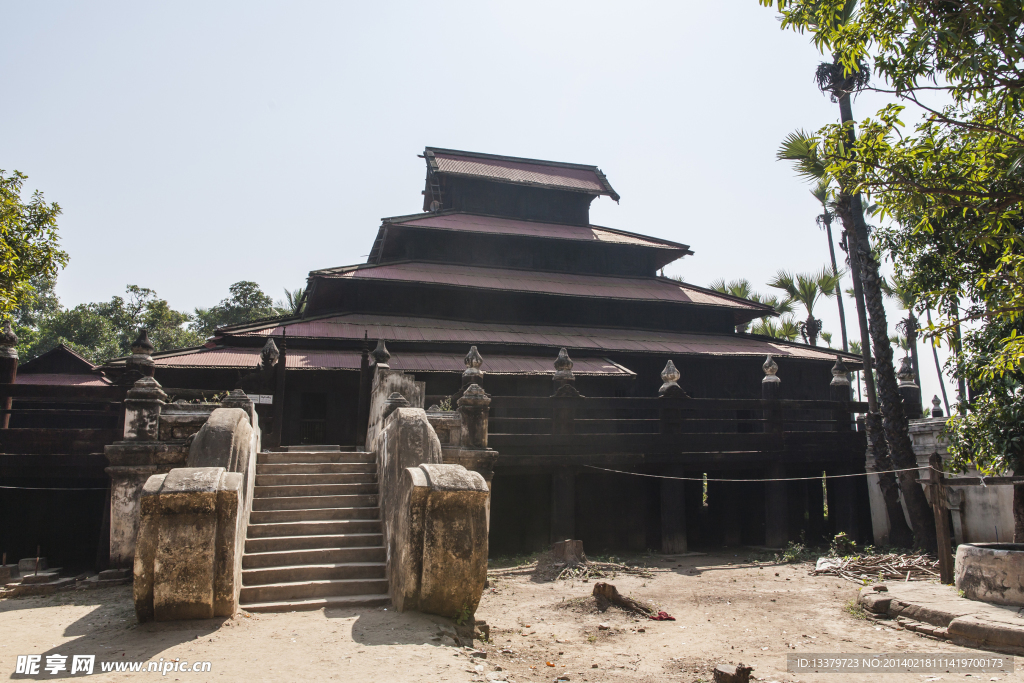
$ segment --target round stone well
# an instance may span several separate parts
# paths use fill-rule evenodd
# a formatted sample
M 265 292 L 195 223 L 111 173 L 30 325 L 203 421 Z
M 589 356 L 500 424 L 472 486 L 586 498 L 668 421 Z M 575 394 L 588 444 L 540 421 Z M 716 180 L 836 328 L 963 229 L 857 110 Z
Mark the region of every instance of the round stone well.
M 958 545 L 955 562 L 955 586 L 968 598 L 1003 605 L 1024 606 L 1024 544 L 1006 543 L 970 543 Z

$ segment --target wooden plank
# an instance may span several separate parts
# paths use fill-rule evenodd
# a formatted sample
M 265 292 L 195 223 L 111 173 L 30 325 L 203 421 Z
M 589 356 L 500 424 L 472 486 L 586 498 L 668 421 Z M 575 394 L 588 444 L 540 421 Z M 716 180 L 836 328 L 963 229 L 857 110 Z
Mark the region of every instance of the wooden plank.
M 16 428 L 0 430 L 0 453 L 81 453 L 102 451 L 104 446 L 117 440 L 121 436 L 117 429 L 62 429 L 40 428 Z
M 640 409 L 657 410 L 667 405 L 683 410 L 758 410 L 769 408 L 784 410 L 807 410 L 840 411 L 852 413 L 862 413 L 867 411 L 867 403 L 823 400 L 798 400 L 784 399 L 776 400 L 754 399 L 712 399 L 704 398 L 682 399 L 666 399 L 642 397 L 621 398 L 617 397 L 585 397 L 579 400 L 579 405 L 582 410 L 598 409 Z M 520 408 L 528 409 L 543 406 L 551 401 L 551 397 L 507 396 L 493 396 L 492 401 L 492 411 L 497 407 Z

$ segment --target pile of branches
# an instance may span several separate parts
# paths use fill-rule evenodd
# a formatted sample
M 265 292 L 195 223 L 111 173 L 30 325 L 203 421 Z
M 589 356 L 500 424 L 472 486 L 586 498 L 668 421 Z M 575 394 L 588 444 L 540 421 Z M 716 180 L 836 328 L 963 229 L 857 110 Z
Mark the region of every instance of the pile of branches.
M 618 574 L 626 574 L 648 578 L 653 578 L 653 573 L 649 568 L 608 562 L 598 562 L 586 560 L 580 563 L 570 564 L 561 569 L 555 580 L 588 580 L 592 578 L 613 578 Z
M 874 581 L 897 580 L 907 581 L 918 580 L 928 580 L 939 577 L 938 559 L 926 554 L 891 554 L 853 556 L 837 558 L 821 558 L 816 568 L 811 571 L 811 575 L 834 575 L 862 585 Z

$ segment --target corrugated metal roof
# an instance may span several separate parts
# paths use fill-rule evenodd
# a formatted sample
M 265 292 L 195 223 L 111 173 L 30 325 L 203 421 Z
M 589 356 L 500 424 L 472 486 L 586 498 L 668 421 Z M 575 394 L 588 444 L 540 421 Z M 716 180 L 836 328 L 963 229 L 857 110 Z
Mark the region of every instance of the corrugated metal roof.
M 218 348 L 210 350 L 199 350 L 186 354 L 154 358 L 157 365 L 163 367 L 203 367 L 254 368 L 259 362 L 260 348 Z M 334 350 L 287 350 L 285 366 L 289 369 L 336 369 L 359 370 L 361 361 L 360 351 Z M 390 367 L 397 370 L 424 372 L 461 372 L 465 370 L 464 355 L 438 353 L 394 352 L 389 362 Z M 522 356 L 486 355 L 481 368 L 485 373 L 524 375 L 538 374 L 549 375 L 554 373 L 553 358 Z M 580 375 L 613 375 L 626 377 L 635 375 L 631 371 L 606 359 L 598 358 L 575 358 L 573 372 Z
M 388 280 L 501 290 L 601 298 L 677 302 L 754 311 L 771 311 L 770 307 L 748 301 L 722 295 L 715 292 L 665 278 L 642 278 L 559 273 L 419 262 L 402 262 L 375 266 L 353 267 L 315 271 L 314 275 L 335 278 Z
M 96 375 L 55 373 L 28 373 L 16 375 L 15 384 L 24 385 L 95 386 L 108 386 L 112 383 L 105 378 Z
M 385 219 L 388 223 L 451 230 L 494 234 L 517 235 L 584 241 L 625 244 L 676 250 L 688 250 L 688 246 L 629 233 L 616 231 L 599 226 L 584 226 L 538 222 L 497 217 L 459 213 L 450 214 L 428 214 L 420 216 Z
M 626 352 L 649 352 L 662 354 L 765 357 L 769 353 L 777 356 L 821 360 L 834 360 L 836 351 L 740 335 L 691 333 L 681 332 L 487 323 L 353 313 L 312 320 L 305 320 L 282 326 L 260 328 L 239 333 L 244 336 L 280 336 L 286 332 L 287 337 L 344 339 L 361 340 L 365 332 L 371 340 L 422 342 L 448 342 L 464 344 L 492 344 L 558 347 L 597 353 Z
M 619 195 L 613 190 L 602 172 L 594 166 L 477 153 L 427 147 L 425 155 L 433 154 L 437 172 L 488 178 L 505 182 L 525 184 L 609 195 L 618 202 Z

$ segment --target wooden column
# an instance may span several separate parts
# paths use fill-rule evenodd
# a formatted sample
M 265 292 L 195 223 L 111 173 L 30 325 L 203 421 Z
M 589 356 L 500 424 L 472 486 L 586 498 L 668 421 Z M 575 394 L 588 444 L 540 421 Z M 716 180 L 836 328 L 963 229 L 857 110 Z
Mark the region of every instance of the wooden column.
M 364 330 L 364 337 L 361 354 L 356 430 L 356 450 L 361 451 L 366 450 L 366 439 L 368 427 L 370 395 L 372 387 L 372 375 L 370 369 L 368 339 L 367 334 Z
M 940 581 L 944 584 L 952 584 L 954 580 L 954 559 L 951 553 L 952 545 L 948 513 L 945 503 L 945 491 L 942 459 L 936 452 L 929 457 L 931 488 L 931 502 L 936 525 L 937 549 L 940 568 Z
M 275 387 L 273 401 L 274 429 L 272 443 L 274 447 L 284 446 L 283 434 L 285 426 L 284 420 L 285 404 L 286 378 L 287 356 L 287 340 L 283 337 L 279 346 L 279 358 L 276 367 Z
M 772 454 L 774 460 L 765 473 L 765 545 L 771 547 L 785 547 L 788 540 L 788 503 L 786 481 L 774 481 L 785 477 L 786 470 L 780 454 Z M 770 354 L 762 367 L 765 375 L 762 381 L 762 399 L 768 401 L 777 401 L 780 395 L 781 381 L 777 376 L 778 367 Z M 783 427 L 781 411 L 776 407 L 769 407 L 764 410 L 764 432 L 782 435 Z
M 19 358 L 16 346 L 18 339 L 13 330 L 10 320 L 5 322 L 3 331 L 0 335 L 0 385 L 15 385 Z M 0 406 L 4 411 L 0 416 L 0 428 L 5 429 L 9 427 L 10 412 L 13 402 L 11 396 L 0 398 Z
M 830 517 L 835 518 L 835 529 L 837 533 L 843 532 L 852 540 L 859 540 L 859 516 L 857 512 L 857 501 L 856 488 L 859 480 L 864 478 L 856 476 L 839 476 L 839 477 L 827 479 L 827 485 L 834 491 L 834 504 L 830 504 Z M 827 470 L 829 475 L 842 475 L 859 474 L 853 467 L 841 467 Z
M 825 535 L 824 502 L 824 492 L 821 479 L 807 480 L 807 504 L 808 510 L 807 541 L 811 544 L 817 544 L 823 540 Z M 814 473 L 820 475 L 820 470 Z
M 552 473 L 551 484 L 551 543 L 575 538 L 575 472 L 567 468 L 556 470 Z
M 686 552 L 688 548 L 687 533 L 685 481 L 670 479 L 662 479 L 660 492 L 661 516 L 661 551 L 666 554 Z M 669 476 L 683 476 L 678 471 L 670 470 Z

